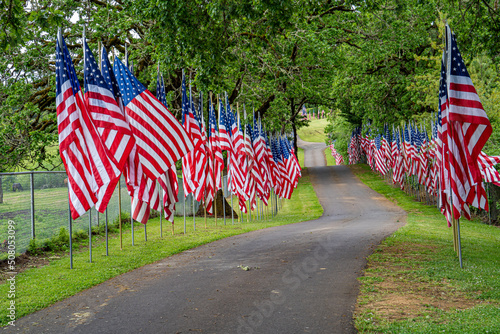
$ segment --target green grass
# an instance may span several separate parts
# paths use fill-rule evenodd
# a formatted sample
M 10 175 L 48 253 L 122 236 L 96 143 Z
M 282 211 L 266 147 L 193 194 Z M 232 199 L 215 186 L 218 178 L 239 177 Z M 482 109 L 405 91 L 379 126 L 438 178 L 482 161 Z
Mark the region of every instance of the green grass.
M 304 127 L 297 131 L 298 136 L 303 140 L 309 142 L 325 142 L 326 138 L 326 134 L 324 132 L 325 127 L 328 123 L 327 119 L 321 119 L 319 120 L 311 120 L 308 127 Z
M 326 159 L 327 166 L 334 166 L 336 165 L 335 158 L 331 155 L 331 151 L 329 147 L 327 147 L 324 152 Z
M 358 305 L 364 305 L 374 300 L 378 300 L 384 295 L 373 284 L 374 280 L 386 279 L 391 277 L 397 281 L 404 282 L 409 286 L 420 287 L 440 286 L 443 291 L 450 291 L 450 301 L 454 295 L 474 304 L 483 303 L 463 310 L 454 309 L 444 310 L 429 306 L 425 310 L 416 313 L 414 318 L 389 320 L 375 310 L 365 310 L 355 318 L 355 325 L 361 333 L 436 333 L 440 332 L 453 333 L 498 333 L 500 326 L 500 254 L 499 250 L 500 240 L 500 228 L 474 221 L 460 220 L 464 269 L 460 268 L 458 258 L 453 250 L 452 229 L 448 228 L 444 216 L 433 206 L 428 206 L 417 202 L 400 190 L 385 183 L 379 176 L 372 173 L 367 165 L 357 165 L 353 169 L 361 180 L 370 187 L 385 196 L 408 212 L 407 224 L 382 242 L 381 246 L 368 259 L 368 268 L 365 276 L 361 281 L 361 292 L 358 298 Z M 400 253 L 390 252 L 389 249 L 402 249 Z M 403 292 L 410 294 L 414 290 Z M 394 268 L 401 268 L 397 272 Z
M 148 222 L 147 229 L 148 241 L 144 242 L 144 228 L 136 223 L 135 236 L 135 246 L 131 246 L 131 238 L 130 229 L 123 234 L 123 250 L 119 250 L 119 239 L 115 234 L 109 241 L 110 255 L 105 257 L 105 245 L 101 236 L 99 241 L 94 240 L 93 255 L 93 262 L 89 264 L 89 252 L 84 249 L 74 254 L 74 269 L 69 269 L 70 261 L 67 255 L 57 259 L 52 259 L 49 265 L 39 268 L 29 269 L 17 275 L 16 280 L 16 304 L 17 318 L 29 314 L 107 280 L 118 275 L 194 247 L 227 237 L 269 227 L 294 223 L 318 218 L 322 213 L 322 208 L 318 201 L 305 170 L 294 193 L 291 200 L 284 201 L 283 208 L 275 218 L 265 221 L 254 221 L 247 224 L 245 215 L 242 223 L 231 224 L 231 219 L 226 220 L 227 225 L 223 226 L 223 220 L 219 218 L 217 227 L 213 219 L 208 218 L 207 230 L 203 218 L 196 218 L 197 230 L 193 231 L 193 218 L 187 219 L 188 228 L 187 234 L 183 234 L 183 217 L 176 217 L 175 224 L 175 235 L 171 235 L 170 228 L 171 224 L 163 221 L 163 238 L 160 238 L 160 229 L 159 218 L 152 219 Z M 0 325 L 7 325 L 7 312 L 8 299 L 3 297 L 0 300 Z M 3 283 L 0 287 L 0 296 L 7 296 L 8 285 Z
M 304 168 L 304 150 L 302 148 L 298 148 L 298 150 L 297 154 L 299 163 L 302 168 Z

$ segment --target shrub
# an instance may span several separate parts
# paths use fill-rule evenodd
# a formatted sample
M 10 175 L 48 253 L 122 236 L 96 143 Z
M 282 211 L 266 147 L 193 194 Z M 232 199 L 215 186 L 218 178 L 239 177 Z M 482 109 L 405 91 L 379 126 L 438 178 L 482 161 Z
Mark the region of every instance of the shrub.
M 122 225 L 129 225 L 130 223 L 130 217 L 129 213 L 121 211 L 121 219 Z M 113 223 L 114 227 L 118 228 L 119 226 L 119 216 L 117 216 L 114 221 Z

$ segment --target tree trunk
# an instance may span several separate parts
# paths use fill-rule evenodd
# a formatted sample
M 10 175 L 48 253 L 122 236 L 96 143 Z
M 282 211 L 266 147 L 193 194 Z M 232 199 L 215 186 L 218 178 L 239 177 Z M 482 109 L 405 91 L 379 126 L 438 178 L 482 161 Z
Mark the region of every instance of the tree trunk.
M 216 198 L 213 205 L 216 206 L 217 213 L 217 217 L 219 218 L 223 218 L 224 217 L 223 208 L 223 201 L 225 201 L 225 206 L 226 212 L 225 216 L 231 218 L 231 211 L 233 211 L 234 218 L 237 219 L 238 217 L 237 213 L 233 210 L 229 203 L 223 196 L 222 190 L 218 190 Z M 196 214 L 196 216 L 204 216 L 205 214 L 205 209 L 203 205 L 200 205 L 198 210 Z M 207 216 L 212 217 L 214 217 L 214 215 L 210 215 L 207 212 Z M 215 214 L 215 207 L 214 208 L 214 214 Z

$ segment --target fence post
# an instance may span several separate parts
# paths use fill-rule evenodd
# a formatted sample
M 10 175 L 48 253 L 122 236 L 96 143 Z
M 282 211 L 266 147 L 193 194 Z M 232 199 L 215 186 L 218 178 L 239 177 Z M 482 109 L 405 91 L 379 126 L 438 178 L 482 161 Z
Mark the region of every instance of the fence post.
M 30 174 L 30 186 L 31 206 L 31 239 L 34 239 L 35 237 L 35 219 L 34 214 L 35 216 L 34 199 L 34 176 L 32 171 Z

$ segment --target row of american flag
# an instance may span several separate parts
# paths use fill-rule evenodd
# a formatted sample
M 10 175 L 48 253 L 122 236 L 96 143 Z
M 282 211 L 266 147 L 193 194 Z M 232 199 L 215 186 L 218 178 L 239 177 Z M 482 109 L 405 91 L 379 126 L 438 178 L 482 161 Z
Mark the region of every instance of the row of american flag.
M 488 201 L 483 181 L 500 185 L 500 176 L 494 166 L 500 162 L 500 156 L 489 156 L 482 151 L 492 131 L 490 122 L 483 108 L 457 46 L 456 38 L 447 24 L 446 29 L 446 46 L 442 56 L 438 112 L 431 124 L 432 130 L 431 139 L 423 126 L 419 127 L 415 124 L 407 124 L 402 128 L 386 127 L 376 135 L 370 135 L 371 130 L 369 126 L 362 132 L 361 128 L 355 129 L 352 134 L 348 150 L 350 164 L 358 163 L 364 154 L 371 167 L 382 174 L 392 173 L 393 183 L 404 189 L 406 180 L 412 175 L 431 194 L 438 196 L 439 206 L 449 225 L 453 218 L 458 219 L 463 216 L 470 220 L 470 206 L 488 210 Z
M 218 99 L 218 121 L 211 94 L 209 98 L 208 119 L 206 124 L 203 112 L 203 97 L 200 92 L 198 109 L 193 102 L 193 94 L 187 94 L 186 81 L 184 74 L 182 80 L 182 125 L 167 108 L 163 76 L 158 72 L 156 96 L 146 89 L 133 74 L 129 66 L 116 57 L 112 67 L 105 49 L 103 47 L 100 68 L 84 39 L 84 93 L 82 93 L 69 51 L 59 30 L 56 47 L 56 101 L 60 154 L 68 176 L 69 201 L 72 219 L 78 218 L 93 206 L 100 212 L 104 212 L 122 173 L 132 200 L 132 219 L 146 224 L 151 209 L 164 212 L 166 218 L 172 222 L 179 191 L 176 162 L 182 158 L 182 178 L 184 195 L 192 194 L 197 201 L 203 201 L 206 211 L 212 215 L 215 195 L 222 186 L 222 177 L 225 167 L 228 173 L 228 190 L 238 197 L 240 210 L 245 213 L 256 208 L 258 198 L 267 205 L 272 190 L 281 198 L 290 198 L 301 174 L 301 169 L 289 140 L 283 136 L 268 136 L 261 123 L 254 115 L 252 124 L 241 124 L 239 113 L 235 114 L 226 99 Z M 223 151 L 227 151 L 227 158 L 225 166 Z

